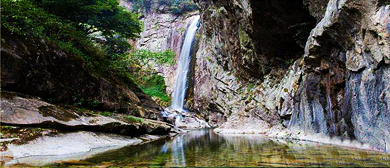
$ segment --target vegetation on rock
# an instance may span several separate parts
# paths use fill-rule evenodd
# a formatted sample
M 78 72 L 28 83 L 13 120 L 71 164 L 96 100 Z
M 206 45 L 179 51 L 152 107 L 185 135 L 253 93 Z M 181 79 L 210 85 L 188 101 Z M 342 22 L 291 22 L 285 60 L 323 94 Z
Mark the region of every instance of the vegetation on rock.
M 1 9 L 2 13 L 1 18 L 1 25 L 4 30 L 4 32 L 14 34 L 27 39 L 41 39 L 46 43 L 53 44 L 70 55 L 77 58 L 81 58 L 88 67 L 95 75 L 100 76 L 112 81 L 112 78 L 122 81 L 120 85 L 135 83 L 152 97 L 157 96 L 168 102 L 169 98 L 165 93 L 163 80 L 153 84 L 158 84 L 158 86 L 144 85 L 145 83 L 158 80 L 149 80 L 154 78 L 159 79 L 156 75 L 134 71 L 134 69 L 141 71 L 143 69 L 132 68 L 143 62 L 153 60 L 159 63 L 167 64 L 171 65 L 175 63 L 173 51 L 169 50 L 157 53 L 144 50 L 137 50 L 131 53 L 132 47 L 127 40 L 137 38 L 142 29 L 142 23 L 138 20 L 138 15 L 127 11 L 119 5 L 118 0 L 93 0 L 89 1 L 67 0 L 1 0 Z M 101 102 L 91 97 L 87 97 L 79 92 L 75 92 L 72 98 L 75 106 L 96 109 Z M 144 75 L 150 75 L 147 81 L 143 82 L 141 78 L 137 78 L 140 73 Z M 50 97 L 45 99 L 53 103 L 56 101 Z
M 154 1 L 148 0 L 129 0 L 127 1 L 132 2 L 133 7 L 133 11 L 139 13 L 151 11 L 157 11 L 162 10 L 164 9 L 159 9 L 160 7 L 162 8 L 166 7 L 168 12 L 176 15 L 180 15 L 187 12 L 197 10 L 198 8 L 196 4 L 191 0 L 158 0 L 157 3 L 152 2 Z
M 135 117 L 131 116 L 125 116 L 124 119 L 125 119 L 130 123 L 143 123 L 143 120 L 140 118 Z
M 141 64 L 146 64 L 150 61 L 153 61 L 160 64 L 168 64 L 171 66 L 175 64 L 176 62 L 174 58 L 175 58 L 175 54 L 172 50 L 168 50 L 161 52 L 152 52 L 149 50 L 137 50 L 133 52 L 132 51 L 131 55 L 134 59 L 139 60 Z
M 130 45 L 122 43 L 129 38 L 133 39 L 137 37 L 141 30 L 141 24 L 137 17 L 137 15 L 126 11 L 119 4 L 117 0 L 105 1 L 100 0 L 88 1 L 74 1 L 60 0 L 56 1 L 50 0 L 35 1 L 29 0 L 22 0 L 18 1 L 8 0 L 2 0 L 2 13 L 1 17 L 2 23 L 2 27 L 14 33 L 24 36 L 27 38 L 36 37 L 43 39 L 56 45 L 67 52 L 83 59 L 90 67 L 96 71 L 115 71 L 122 70 L 126 67 L 120 65 L 125 57 L 121 54 L 130 49 Z M 95 32 L 100 32 L 101 43 L 102 47 L 98 46 L 94 38 L 88 35 Z M 120 54 L 113 56 L 113 53 Z
M 140 85 L 143 91 L 150 96 L 159 98 L 161 101 L 169 103 L 170 101 L 169 95 L 168 97 L 166 93 L 165 94 L 166 86 L 164 80 L 164 78 L 160 75 L 158 75 L 154 74 L 154 75 L 142 77 L 143 83 Z
M 164 77 L 154 72 L 153 70 L 149 69 L 143 69 L 142 67 L 138 66 L 139 69 L 135 70 L 132 76 L 133 79 L 142 90 L 144 93 L 150 96 L 156 100 L 159 105 L 163 106 L 167 106 L 169 105 L 171 100 L 169 96 L 166 93 L 166 87 L 167 87 L 164 80 Z

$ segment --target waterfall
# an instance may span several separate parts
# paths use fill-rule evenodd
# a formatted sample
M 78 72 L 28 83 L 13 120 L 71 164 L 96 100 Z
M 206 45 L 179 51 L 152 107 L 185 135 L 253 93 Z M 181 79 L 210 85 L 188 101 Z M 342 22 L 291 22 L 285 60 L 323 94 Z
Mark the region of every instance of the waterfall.
M 188 27 L 183 45 L 181 51 L 180 57 L 179 59 L 177 72 L 175 86 L 173 94 L 173 98 L 171 106 L 171 108 L 180 111 L 185 111 L 184 108 L 184 101 L 186 92 L 188 88 L 188 86 L 187 82 L 189 77 L 188 76 L 190 69 L 191 55 L 190 55 L 192 44 L 193 40 L 194 42 L 196 32 L 198 28 L 198 24 L 200 17 L 201 16 L 196 16 L 189 27 Z

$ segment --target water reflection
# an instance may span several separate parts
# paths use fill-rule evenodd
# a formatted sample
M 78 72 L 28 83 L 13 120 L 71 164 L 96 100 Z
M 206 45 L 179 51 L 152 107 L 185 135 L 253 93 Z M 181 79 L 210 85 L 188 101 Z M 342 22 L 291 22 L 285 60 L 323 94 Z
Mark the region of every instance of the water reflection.
M 173 142 L 169 145 L 171 145 L 172 153 L 172 158 L 174 165 L 181 166 L 186 166 L 184 150 L 184 136 L 180 136 L 173 140 Z M 163 147 L 164 148 L 165 144 Z M 167 153 L 166 151 L 165 153 Z
M 362 166 L 377 167 L 390 166 L 390 156 L 380 153 L 376 153 L 355 149 L 345 148 L 307 143 L 267 139 L 265 137 L 249 135 L 245 136 L 220 136 L 209 130 L 198 130 L 187 134 L 178 136 L 173 139 L 169 139 L 139 146 L 128 147 L 114 151 L 103 153 L 82 162 L 97 166 L 111 165 L 118 166 L 158 166 L 181 167 L 187 166 L 196 167 L 211 166 L 215 167 L 232 166 Z M 71 165 L 73 164 L 62 163 L 65 165 Z

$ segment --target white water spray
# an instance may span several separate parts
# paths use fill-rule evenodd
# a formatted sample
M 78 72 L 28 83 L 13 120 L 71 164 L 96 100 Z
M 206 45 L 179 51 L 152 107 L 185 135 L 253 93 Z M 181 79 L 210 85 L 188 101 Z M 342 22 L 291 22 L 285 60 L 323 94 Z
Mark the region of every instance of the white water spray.
M 198 24 L 200 17 L 201 16 L 195 16 L 195 18 L 190 25 L 187 30 L 186 35 L 181 51 L 180 57 L 179 59 L 175 86 L 173 94 L 173 98 L 171 106 L 171 108 L 176 110 L 179 111 L 185 111 L 184 109 L 184 105 L 185 95 L 188 88 L 188 76 L 190 67 L 191 57 L 191 53 L 192 42 L 194 41 L 196 32 L 198 28 Z

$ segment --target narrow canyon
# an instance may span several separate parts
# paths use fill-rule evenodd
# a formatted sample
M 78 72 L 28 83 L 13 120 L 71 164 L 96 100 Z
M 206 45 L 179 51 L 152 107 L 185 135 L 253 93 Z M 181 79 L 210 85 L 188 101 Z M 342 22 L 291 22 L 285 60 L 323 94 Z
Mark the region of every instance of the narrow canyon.
M 151 0 L 93 0 L 89 2 L 56 0 L 1 0 L 1 111 L 0 166 L 144 166 L 193 167 L 214 166 L 218 167 L 261 166 L 390 166 L 390 0 Z

